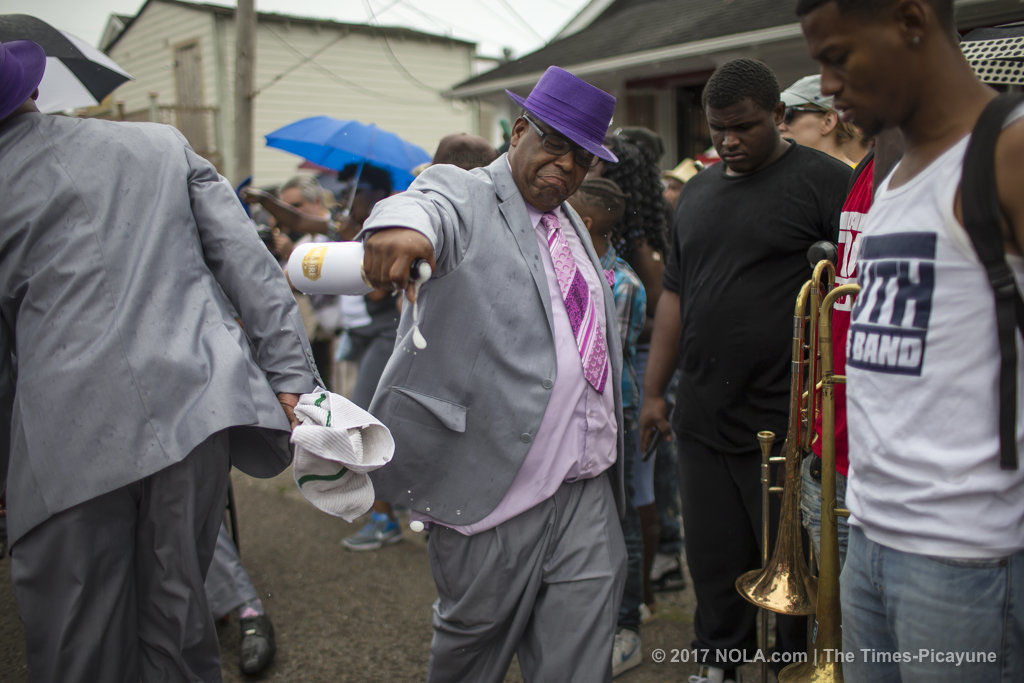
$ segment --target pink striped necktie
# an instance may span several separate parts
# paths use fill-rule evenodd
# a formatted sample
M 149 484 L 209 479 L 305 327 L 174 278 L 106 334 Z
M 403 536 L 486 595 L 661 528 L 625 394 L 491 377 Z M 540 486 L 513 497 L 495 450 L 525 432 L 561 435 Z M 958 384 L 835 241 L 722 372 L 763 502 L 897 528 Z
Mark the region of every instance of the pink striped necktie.
M 585 279 L 578 266 L 556 216 L 551 212 L 543 214 L 541 221 L 547 231 L 547 239 L 558 283 L 581 358 L 584 376 L 599 394 L 603 392 L 608 373 L 607 350 L 604 333 L 599 323 L 596 308 Z

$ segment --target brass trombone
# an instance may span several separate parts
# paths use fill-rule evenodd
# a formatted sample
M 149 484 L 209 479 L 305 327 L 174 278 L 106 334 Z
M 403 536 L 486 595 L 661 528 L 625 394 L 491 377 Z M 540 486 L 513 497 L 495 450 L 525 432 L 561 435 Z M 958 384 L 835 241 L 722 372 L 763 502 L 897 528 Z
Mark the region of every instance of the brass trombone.
M 816 366 L 813 357 L 814 342 L 816 338 L 815 327 L 811 325 L 811 345 L 804 345 L 809 315 L 813 323 L 816 318 L 816 306 L 820 293 L 821 271 L 816 267 L 813 279 L 803 285 L 796 299 L 794 310 L 789 413 L 786 436 L 780 457 L 771 456 L 775 433 L 761 430 L 757 435 L 761 450 L 762 522 L 762 568 L 746 572 L 737 578 L 735 585 L 740 595 L 760 608 L 758 646 L 763 657 L 767 650 L 768 628 L 768 610 L 787 615 L 813 615 L 816 602 L 817 585 L 807 566 L 801 534 L 799 505 L 800 487 L 800 467 L 805 442 L 809 445 L 809 439 L 804 436 L 809 427 L 808 416 L 813 414 L 814 391 L 804 392 L 805 368 L 810 368 L 813 379 Z M 774 551 L 769 559 L 770 497 L 773 493 L 782 493 L 778 531 Z M 781 487 L 771 485 L 771 464 L 784 462 L 784 481 Z M 761 681 L 767 680 L 767 663 L 761 659 Z M 834 281 L 834 269 L 829 277 Z
M 800 486 L 800 464 L 804 453 L 809 451 L 815 404 L 818 368 L 816 353 L 820 302 L 823 291 L 827 292 L 834 285 L 835 269 L 831 261 L 823 260 L 815 266 L 811 279 L 803 285 L 797 296 L 794 309 L 789 416 L 782 456 L 773 458 L 769 455 L 775 434 L 765 431 L 757 434 L 762 452 L 762 569 L 746 572 L 738 578 L 735 585 L 741 595 L 757 606 L 780 614 L 795 615 L 813 615 L 816 602 L 816 582 L 808 570 L 802 543 L 799 506 Z M 773 493 L 782 493 L 782 499 L 777 541 L 772 557 L 768 558 L 769 536 L 769 495 Z M 785 462 L 783 487 L 772 487 L 770 481 L 770 465 L 774 462 Z M 810 320 L 810 341 L 805 345 L 805 334 Z M 805 376 L 809 378 L 807 391 L 804 390 Z M 762 634 L 762 646 L 767 636 Z
M 808 615 L 813 613 L 816 600 L 816 585 L 808 570 L 803 551 L 800 530 L 799 510 L 802 415 L 800 404 L 803 398 L 804 370 L 807 364 L 804 354 L 804 339 L 811 282 L 806 282 L 796 298 L 791 366 L 790 410 L 782 456 L 774 458 L 769 455 L 775 436 L 771 431 L 760 431 L 757 436 L 762 450 L 761 478 L 762 488 L 762 568 L 746 572 L 737 578 L 735 585 L 740 595 L 760 608 L 787 615 Z M 782 499 L 777 538 L 772 556 L 768 558 L 769 538 L 769 498 L 772 493 L 782 493 Z M 785 462 L 784 486 L 772 487 L 770 479 L 770 466 L 771 462 Z M 764 652 L 767 635 L 762 631 L 759 644 Z M 762 614 L 762 627 L 766 622 L 767 614 Z
M 821 259 L 814 268 L 811 279 L 809 341 L 807 349 L 807 359 L 809 383 L 802 402 L 803 409 L 802 416 L 804 429 L 802 433 L 801 447 L 804 454 L 811 452 L 815 411 L 818 407 L 818 393 L 821 389 L 821 375 L 819 345 L 821 306 L 823 297 L 834 288 L 836 271 L 833 262 Z
M 822 601 L 818 588 L 818 579 L 810 573 L 803 548 L 799 506 L 800 494 L 800 466 L 804 453 L 809 453 L 819 389 L 822 393 L 822 405 L 829 403 L 829 410 L 833 410 L 831 379 L 825 381 L 825 368 L 832 378 L 831 335 L 831 310 L 837 297 L 830 298 L 834 287 L 835 267 L 830 261 L 822 260 L 815 266 L 811 279 L 803 285 L 796 299 L 794 310 L 794 332 L 791 355 L 790 410 L 782 456 L 772 458 L 770 454 L 775 435 L 768 430 L 757 434 L 762 453 L 761 473 L 762 493 L 762 569 L 746 572 L 736 580 L 736 588 L 744 598 L 761 608 L 759 645 L 763 654 L 767 648 L 767 610 L 786 615 L 810 615 L 815 613 Z M 769 495 L 781 492 L 782 498 L 777 538 L 773 554 L 769 560 Z M 770 485 L 770 465 L 777 462 L 786 463 L 782 487 Z M 834 437 L 834 412 L 832 412 L 832 504 L 835 508 Z M 828 361 L 826 366 L 823 346 L 820 367 L 818 354 L 819 342 L 823 334 L 828 334 Z M 837 583 L 838 558 L 831 574 L 818 573 Z M 767 667 L 762 659 L 761 675 L 763 681 L 767 675 Z M 809 338 L 805 345 L 805 332 L 809 327 Z M 823 298 L 829 302 L 827 308 L 822 302 Z
M 842 650 L 841 617 L 839 590 L 838 516 L 848 516 L 849 510 L 836 508 L 835 439 L 835 414 L 834 389 L 836 384 L 845 382 L 845 376 L 835 375 L 833 369 L 831 313 L 836 301 L 845 295 L 855 296 L 859 291 L 859 285 L 849 284 L 832 288 L 825 296 L 820 306 L 818 339 L 820 348 L 822 433 L 821 519 L 820 553 L 814 641 L 807 661 L 786 666 L 778 675 L 779 683 L 796 682 L 819 682 L 840 683 L 844 680 L 838 653 Z

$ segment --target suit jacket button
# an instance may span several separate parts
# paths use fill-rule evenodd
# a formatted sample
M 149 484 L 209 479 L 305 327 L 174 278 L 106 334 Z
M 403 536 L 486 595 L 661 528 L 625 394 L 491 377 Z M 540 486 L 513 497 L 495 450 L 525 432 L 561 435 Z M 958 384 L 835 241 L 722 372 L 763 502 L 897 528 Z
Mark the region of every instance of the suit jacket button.
M 531 442 L 533 437 L 528 433 L 525 433 L 521 434 L 520 439 L 522 442 L 527 444 Z
M 552 380 L 547 378 L 542 381 L 542 387 L 549 390 L 552 389 L 554 384 Z

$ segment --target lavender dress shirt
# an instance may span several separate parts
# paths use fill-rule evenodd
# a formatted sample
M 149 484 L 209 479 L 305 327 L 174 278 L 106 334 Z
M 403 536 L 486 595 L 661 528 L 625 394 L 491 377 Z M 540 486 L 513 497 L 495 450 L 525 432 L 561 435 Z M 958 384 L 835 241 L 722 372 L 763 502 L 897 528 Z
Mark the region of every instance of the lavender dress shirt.
M 540 249 L 552 304 L 556 351 L 557 373 L 547 408 L 535 438 L 518 473 L 503 499 L 491 513 L 475 524 L 450 527 L 466 535 L 473 535 L 490 529 L 520 514 L 551 497 L 563 483 L 596 477 L 610 467 L 616 459 L 617 433 L 613 390 L 610 383 L 606 384 L 604 392 L 599 394 L 584 378 L 581 359 L 570 324 L 550 253 L 545 228 L 540 225 L 541 212 L 526 204 Z M 560 206 L 555 213 L 564 229 L 564 235 L 595 301 L 603 301 L 603 291 L 599 275 L 592 266 L 584 248 Z M 603 306 L 597 305 L 598 327 L 603 330 L 606 324 Z M 432 523 L 440 523 L 425 516 L 413 515 L 414 519 Z

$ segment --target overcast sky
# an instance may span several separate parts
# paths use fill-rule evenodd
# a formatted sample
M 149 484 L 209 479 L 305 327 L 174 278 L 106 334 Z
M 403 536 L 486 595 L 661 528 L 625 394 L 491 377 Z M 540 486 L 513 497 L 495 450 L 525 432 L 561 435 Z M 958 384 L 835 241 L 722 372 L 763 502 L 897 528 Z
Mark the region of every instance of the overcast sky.
M 587 4 L 587 0 L 255 0 L 257 10 L 351 22 L 403 26 L 478 42 L 480 54 L 497 57 L 505 46 L 511 47 L 517 56 L 530 52 L 545 43 Z M 93 44 L 97 44 L 109 15 L 113 13 L 135 15 L 145 0 L 0 0 L 0 12 L 32 14 Z M 234 6 L 234 0 L 211 0 L 212 4 Z

